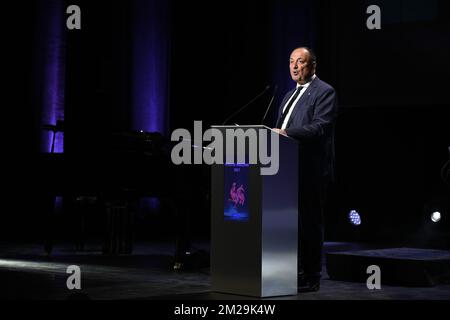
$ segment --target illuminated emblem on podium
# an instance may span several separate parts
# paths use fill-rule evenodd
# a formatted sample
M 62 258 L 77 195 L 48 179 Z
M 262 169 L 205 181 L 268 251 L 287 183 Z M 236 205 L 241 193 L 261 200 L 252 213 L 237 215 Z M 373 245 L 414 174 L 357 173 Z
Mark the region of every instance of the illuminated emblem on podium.
M 224 217 L 225 221 L 248 221 L 249 217 L 248 200 L 248 176 L 249 164 L 225 164 L 224 177 Z

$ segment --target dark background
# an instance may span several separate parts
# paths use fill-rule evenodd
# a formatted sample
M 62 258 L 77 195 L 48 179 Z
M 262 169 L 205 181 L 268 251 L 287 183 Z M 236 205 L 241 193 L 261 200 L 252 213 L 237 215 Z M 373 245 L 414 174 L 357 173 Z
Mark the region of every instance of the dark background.
M 177 1 L 163 2 L 168 15 L 161 19 L 169 46 L 168 102 L 165 107 L 165 126 L 161 133 L 168 137 L 174 128 L 192 128 L 193 120 L 202 120 L 204 128 L 212 124 L 221 124 L 227 116 L 253 98 L 268 85 L 278 86 L 274 105 L 265 123 L 271 126 L 284 93 L 294 86 L 289 76 L 288 59 L 292 48 L 304 45 L 314 47 L 318 57 L 318 76 L 336 89 L 340 104 L 337 128 L 337 180 L 331 191 L 326 218 L 327 240 L 403 241 L 407 244 L 449 247 L 449 190 L 440 177 L 440 169 L 449 157 L 450 133 L 450 100 L 448 92 L 450 69 L 450 9 L 448 1 L 345 1 L 296 1 Z M 82 9 L 82 31 L 65 31 L 66 60 L 65 65 L 65 154 L 77 159 L 80 155 L 93 160 L 106 135 L 113 131 L 131 129 L 133 33 L 134 12 L 130 1 L 72 1 Z M 6 159 L 5 172 L 7 192 L 0 239 L 40 239 L 42 231 L 35 227 L 43 214 L 37 205 L 36 193 L 42 186 L 54 183 L 37 174 L 34 159 L 40 148 L 40 113 L 42 109 L 38 97 L 36 72 L 40 43 L 45 40 L 39 31 L 38 16 L 42 17 L 44 1 L 35 1 L 7 9 L 5 43 L 7 91 L 5 97 Z M 173 234 L 172 219 L 163 207 L 155 206 L 138 216 L 140 238 L 156 238 Z M 231 122 L 259 124 L 270 99 L 272 88 Z M 205 203 L 192 219 L 194 237 L 209 238 L 208 195 L 202 198 Z M 381 6 L 382 30 L 366 29 L 366 9 L 371 3 Z M 348 225 L 347 216 L 350 209 L 357 209 L 362 216 L 363 225 L 357 229 Z M 430 225 L 429 215 L 436 208 L 445 216 L 439 225 Z M 56 229 L 64 230 L 71 220 L 62 213 L 57 219 Z M 195 182 L 208 187 L 207 173 Z M 101 219 L 91 219 L 93 235 Z M 165 178 L 155 174 L 154 182 Z M 65 25 L 65 14 L 60 24 Z

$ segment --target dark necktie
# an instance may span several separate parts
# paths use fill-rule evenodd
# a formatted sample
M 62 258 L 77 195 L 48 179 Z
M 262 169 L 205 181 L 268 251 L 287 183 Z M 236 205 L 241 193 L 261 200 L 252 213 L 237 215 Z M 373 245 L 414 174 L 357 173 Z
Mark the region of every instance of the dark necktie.
M 294 93 L 288 104 L 285 109 L 276 127 L 281 129 L 281 127 L 286 117 L 289 113 L 289 112 L 300 93 L 303 88 L 302 86 L 299 86 Z

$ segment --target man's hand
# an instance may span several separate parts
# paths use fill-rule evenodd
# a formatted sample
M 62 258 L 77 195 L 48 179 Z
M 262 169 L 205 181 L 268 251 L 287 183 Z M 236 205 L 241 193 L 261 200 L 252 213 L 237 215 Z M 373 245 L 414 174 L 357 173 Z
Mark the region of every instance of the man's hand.
M 287 134 L 285 130 L 284 129 L 272 128 L 272 130 L 273 130 L 279 134 L 286 136 L 287 136 Z

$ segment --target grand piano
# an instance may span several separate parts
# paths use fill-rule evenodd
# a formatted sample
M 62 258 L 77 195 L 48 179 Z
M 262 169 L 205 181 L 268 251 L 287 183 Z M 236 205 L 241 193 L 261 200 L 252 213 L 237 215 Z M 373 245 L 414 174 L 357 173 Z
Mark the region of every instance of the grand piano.
M 38 174 L 37 181 L 46 181 L 38 191 L 42 209 L 46 213 L 42 229 L 45 240 L 45 251 L 50 255 L 54 242 L 54 202 L 57 197 L 64 198 L 67 211 L 77 214 L 82 218 L 87 207 L 94 205 L 99 213 L 105 215 L 103 230 L 103 252 L 107 254 L 128 254 L 132 253 L 133 233 L 133 216 L 136 212 L 137 204 L 142 197 L 157 197 L 171 209 L 166 213 L 174 216 L 173 223 L 167 226 L 176 236 L 176 247 L 174 255 L 174 269 L 181 269 L 191 248 L 189 224 L 194 204 L 205 201 L 209 189 L 208 168 L 201 166 L 174 166 L 170 159 L 171 143 L 160 134 L 136 131 L 110 133 L 96 149 L 88 154 L 78 153 L 40 153 L 32 171 Z M 82 236 L 74 240 L 78 249 L 83 249 L 84 241 Z

